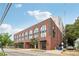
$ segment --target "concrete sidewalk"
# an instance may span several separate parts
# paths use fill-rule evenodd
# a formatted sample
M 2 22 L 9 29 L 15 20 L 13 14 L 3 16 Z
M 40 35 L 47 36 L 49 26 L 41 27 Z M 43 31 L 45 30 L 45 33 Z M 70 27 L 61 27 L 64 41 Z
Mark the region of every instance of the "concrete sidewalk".
M 73 50 L 60 51 L 61 50 L 49 50 L 51 51 L 47 51 L 47 53 L 50 53 L 62 56 L 79 56 L 79 51 Z
M 20 50 L 16 49 L 15 50 L 26 52 L 29 51 L 27 52 L 38 53 L 36 54 L 41 53 L 42 53 L 46 54 L 44 53 L 49 54 L 54 55 L 52 54 L 57 55 L 61 55 L 61 52 L 63 51 L 55 50 L 47 50 L 35 49 L 18 49 Z
M 46 50 L 46 53 L 50 53 L 54 54 L 61 55 L 61 52 L 63 51 L 57 50 Z

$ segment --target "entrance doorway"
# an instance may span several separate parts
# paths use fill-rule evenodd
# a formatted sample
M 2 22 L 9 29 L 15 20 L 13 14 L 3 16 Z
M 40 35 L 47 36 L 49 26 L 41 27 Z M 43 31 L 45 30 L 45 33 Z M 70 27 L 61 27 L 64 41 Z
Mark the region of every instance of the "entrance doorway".
M 25 42 L 25 48 L 30 48 L 30 43 L 29 42 Z
M 46 40 L 42 41 L 40 41 L 41 45 L 41 47 L 42 49 L 46 50 Z
M 36 48 L 38 48 L 38 42 L 36 45 Z

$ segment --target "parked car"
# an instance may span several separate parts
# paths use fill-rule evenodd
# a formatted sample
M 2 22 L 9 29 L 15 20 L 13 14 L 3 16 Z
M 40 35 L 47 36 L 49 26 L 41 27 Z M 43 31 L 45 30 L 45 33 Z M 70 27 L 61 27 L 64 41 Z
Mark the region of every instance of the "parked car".
M 69 46 L 65 49 L 69 50 L 73 50 L 76 49 L 72 46 Z

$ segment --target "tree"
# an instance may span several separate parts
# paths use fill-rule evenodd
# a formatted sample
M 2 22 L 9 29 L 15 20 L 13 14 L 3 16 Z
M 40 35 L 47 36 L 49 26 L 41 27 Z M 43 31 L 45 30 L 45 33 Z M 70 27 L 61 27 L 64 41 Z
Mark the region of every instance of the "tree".
M 68 45 L 70 45 L 74 46 L 74 42 L 78 37 L 79 39 L 79 17 L 77 17 L 77 18 L 73 24 L 67 24 L 65 27 L 65 39 L 67 39 L 68 43 Z
M 79 37 L 76 41 L 75 39 L 75 48 L 78 49 L 79 49 Z
M 10 45 L 11 41 L 10 37 L 12 36 L 7 33 L 3 33 L 1 34 L 0 35 L 0 42 L 3 44 L 1 45 L 5 47 L 9 45 Z
M 35 49 L 36 47 L 36 46 L 38 43 L 37 39 L 33 38 L 33 40 L 32 38 L 30 43 Z

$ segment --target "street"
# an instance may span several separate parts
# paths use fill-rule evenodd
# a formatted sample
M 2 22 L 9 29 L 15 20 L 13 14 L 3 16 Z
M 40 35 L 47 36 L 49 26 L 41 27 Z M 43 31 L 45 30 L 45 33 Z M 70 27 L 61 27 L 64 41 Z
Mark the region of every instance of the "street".
M 48 53 L 46 53 L 46 51 L 37 50 L 25 49 L 9 49 L 5 48 L 4 50 L 6 54 L 7 52 L 8 56 L 56 56 L 56 54 Z M 0 51 L 1 51 L 1 50 L 0 49 Z

